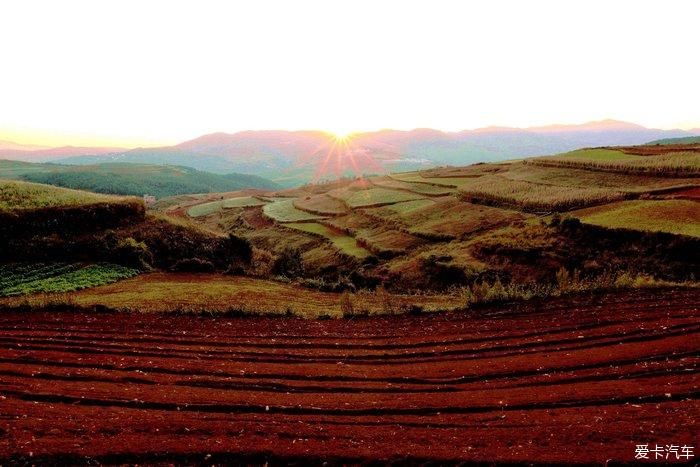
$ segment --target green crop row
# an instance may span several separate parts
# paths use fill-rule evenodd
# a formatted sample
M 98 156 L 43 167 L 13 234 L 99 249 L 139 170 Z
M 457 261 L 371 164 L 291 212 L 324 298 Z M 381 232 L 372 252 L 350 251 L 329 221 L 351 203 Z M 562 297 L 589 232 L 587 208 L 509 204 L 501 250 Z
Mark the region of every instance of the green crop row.
M 139 271 L 131 268 L 107 263 L 96 264 L 83 267 L 76 265 L 67 265 L 56 262 L 51 276 L 47 271 L 35 275 L 23 273 L 13 276 L 14 265 L 0 267 L 0 276 L 4 285 L 0 286 L 0 296 L 9 296 L 40 293 L 68 292 L 110 283 L 137 275 Z M 40 265 L 42 271 L 50 266 Z M 26 273 L 26 266 L 21 267 Z

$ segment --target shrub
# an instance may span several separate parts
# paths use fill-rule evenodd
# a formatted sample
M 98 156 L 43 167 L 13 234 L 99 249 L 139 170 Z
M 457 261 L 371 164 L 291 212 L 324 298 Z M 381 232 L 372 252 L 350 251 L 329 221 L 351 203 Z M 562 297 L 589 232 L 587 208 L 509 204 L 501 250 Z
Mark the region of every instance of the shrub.
M 252 259 L 253 253 L 250 241 L 246 239 L 233 234 L 229 234 L 224 244 L 225 247 L 231 257 L 238 260 L 247 265 L 249 265 Z
M 185 259 L 179 260 L 173 265 L 172 270 L 180 272 L 212 272 L 216 269 L 214 265 L 209 261 L 199 258 L 189 258 Z
M 556 272 L 556 280 L 557 286 L 560 291 L 564 291 L 569 289 L 570 283 L 570 276 L 568 270 L 562 267 Z
M 269 251 L 257 248 L 252 248 L 251 261 L 247 269 L 247 273 L 253 276 L 260 277 L 269 277 L 272 273 L 275 261 L 274 256 Z
M 559 213 L 555 213 L 552 217 L 550 221 L 549 225 L 555 227 L 560 225 L 561 221 L 561 216 Z
M 560 226 L 562 230 L 567 231 L 574 231 L 578 229 L 581 225 L 581 221 L 577 218 L 571 217 L 566 217 L 561 221 L 561 225 Z
M 280 254 L 275 261 L 272 269 L 275 274 L 288 277 L 301 277 L 304 273 L 304 267 L 301 253 L 299 249 L 290 247 L 286 247 Z
M 341 294 L 340 301 L 340 305 L 341 311 L 344 316 L 350 316 L 354 314 L 354 310 L 352 301 L 349 292 L 346 291 Z
M 116 244 L 114 249 L 111 254 L 112 260 L 118 264 L 122 264 L 128 266 L 143 269 L 148 269 L 153 260 L 153 258 L 148 248 L 144 242 L 139 242 L 131 237 L 126 237 L 128 238 L 119 239 Z

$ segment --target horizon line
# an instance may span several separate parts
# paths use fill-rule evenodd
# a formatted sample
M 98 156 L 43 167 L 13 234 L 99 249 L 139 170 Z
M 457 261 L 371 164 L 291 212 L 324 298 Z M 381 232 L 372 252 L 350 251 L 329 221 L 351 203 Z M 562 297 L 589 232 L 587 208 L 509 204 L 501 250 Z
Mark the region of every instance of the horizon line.
M 289 129 L 275 128 L 243 129 L 235 131 L 216 130 L 200 134 L 196 136 L 182 139 L 156 142 L 149 142 L 132 138 L 124 139 L 120 144 L 116 139 L 107 137 L 103 138 L 98 137 L 61 135 L 51 136 L 30 136 L 29 132 L 19 132 L 0 129 L 0 142 L 30 147 L 27 151 L 66 148 L 70 147 L 79 148 L 109 148 L 126 150 L 156 148 L 173 146 L 209 135 L 219 134 L 234 135 L 243 133 L 270 132 L 302 133 L 307 132 L 321 133 L 340 137 L 392 131 L 407 133 L 423 130 L 429 130 L 447 134 L 453 134 L 491 130 L 537 130 L 578 127 L 595 124 L 617 124 L 632 125 L 649 130 L 700 132 L 700 123 L 692 123 L 673 126 L 656 127 L 643 125 L 635 122 L 612 118 L 599 119 L 573 123 L 552 123 L 540 125 L 520 126 L 502 125 L 494 124 L 469 128 L 455 129 L 444 129 L 426 126 L 420 126 L 409 128 L 398 128 L 386 127 L 375 129 L 366 129 L 341 133 L 319 128 L 305 128 Z M 48 139 L 65 141 L 61 143 L 49 143 Z M 40 129 L 37 133 L 43 133 Z

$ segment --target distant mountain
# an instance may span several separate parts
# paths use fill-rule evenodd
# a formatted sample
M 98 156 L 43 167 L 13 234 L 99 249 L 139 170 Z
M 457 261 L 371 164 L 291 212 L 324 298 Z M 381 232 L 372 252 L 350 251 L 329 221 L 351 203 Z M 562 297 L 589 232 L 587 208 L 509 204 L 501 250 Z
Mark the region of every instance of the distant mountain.
M 49 149 L 49 147 L 36 145 L 29 145 L 17 143 L 9 141 L 0 140 L 0 151 L 6 150 L 13 151 L 17 150 L 18 151 L 32 151 L 36 150 Z
M 30 149 L 13 149 L 0 146 L 0 158 L 4 158 L 34 162 L 44 162 L 69 157 L 89 155 L 105 155 L 120 151 L 124 151 L 124 148 L 108 147 L 80 147 L 68 146 L 52 148 Z
M 74 154 L 57 162 L 70 164 L 93 164 L 101 162 L 137 162 L 155 164 L 175 164 L 218 173 L 236 172 L 259 175 L 289 187 L 312 180 L 329 179 L 344 175 L 377 173 L 420 169 L 438 165 L 463 165 L 483 161 L 493 161 L 557 153 L 585 147 L 643 144 L 648 141 L 664 138 L 686 137 L 700 134 L 681 130 L 657 130 L 630 123 L 612 120 L 605 120 L 577 125 L 555 125 L 527 128 L 492 127 L 456 132 L 445 132 L 425 128 L 408 131 L 386 130 L 354 134 L 346 140 L 338 140 L 330 134 L 318 131 L 246 131 L 233 134 L 213 133 L 169 147 L 112 151 L 115 148 L 92 148 L 92 155 Z M 50 153 L 45 150 L 25 152 L 24 160 L 56 160 L 53 155 L 48 159 L 40 159 Z M 0 149 L 0 157 L 7 154 Z M 88 152 L 91 148 L 80 148 Z
M 137 195 L 150 194 L 159 198 L 172 195 L 234 191 L 248 188 L 273 189 L 280 187 L 273 182 L 254 175 L 233 173 L 225 175 L 208 173 L 187 167 L 168 165 L 155 165 L 116 163 L 107 163 L 92 165 L 62 165 L 50 163 L 38 164 L 18 161 L 0 160 L 0 178 L 23 180 L 57 186 L 110 194 Z
M 239 171 L 239 165 L 223 157 L 201 154 L 172 147 L 161 147 L 159 148 L 139 148 L 131 150 L 99 155 L 76 156 L 59 159 L 55 161 L 62 164 L 77 165 L 108 163 L 142 163 L 187 166 L 212 173 L 225 174 Z

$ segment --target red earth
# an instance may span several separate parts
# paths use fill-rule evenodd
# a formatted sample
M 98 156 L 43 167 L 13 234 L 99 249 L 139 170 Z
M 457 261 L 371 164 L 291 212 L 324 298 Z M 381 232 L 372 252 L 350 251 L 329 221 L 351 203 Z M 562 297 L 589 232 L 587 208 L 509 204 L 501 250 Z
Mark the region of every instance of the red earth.
M 316 321 L 291 318 L 219 318 L 145 314 L 0 311 L 0 464 L 129 463 L 199 463 L 262 462 L 308 464 L 369 462 L 436 463 L 634 463 L 636 444 L 683 445 L 698 446 L 700 334 L 700 290 L 637 291 L 490 307 L 464 313 Z

